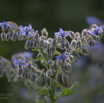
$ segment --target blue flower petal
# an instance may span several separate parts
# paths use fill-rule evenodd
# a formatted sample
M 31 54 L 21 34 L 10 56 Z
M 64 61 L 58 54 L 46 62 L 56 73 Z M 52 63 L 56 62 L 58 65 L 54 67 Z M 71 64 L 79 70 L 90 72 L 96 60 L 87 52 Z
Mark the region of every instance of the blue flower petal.
M 30 37 L 31 35 L 28 31 L 28 35 L 26 36 Z
M 25 63 L 25 59 L 24 58 L 21 62 L 21 63 Z
M 30 23 L 28 27 L 27 26 L 27 30 L 33 29 L 32 28 L 31 24 Z
M 19 63 L 19 62 L 15 57 L 14 60 L 15 63 Z
M 60 36 L 60 33 L 57 32 L 53 33 L 57 36 Z
M 3 29 L 6 27 L 3 25 L 0 27 Z
M 58 56 L 54 56 L 58 59 L 62 58 L 59 56 Z
M 66 57 L 64 60 L 68 60 Z
M 6 22 L 4 20 L 3 24 L 6 25 Z
M 97 34 L 96 33 L 94 30 L 92 34 L 93 36 Z
M 22 64 L 24 66 L 28 66 L 26 64 Z
M 96 26 L 95 30 L 98 30 L 98 26 Z
M 26 30 L 26 28 L 24 28 L 21 24 L 20 27 L 21 30 Z
M 21 64 L 20 69 L 21 70 L 23 70 L 23 66 Z
M 65 53 L 63 52 L 61 56 L 64 57 L 65 57 Z
M 6 25 L 10 28 L 12 28 L 13 25 Z
M 20 33 L 21 35 L 25 35 L 27 33 L 25 31 L 21 31 Z
M 15 66 L 19 66 L 19 64 L 17 63 L 12 64 Z
M 29 31 L 32 33 L 34 33 L 34 31 L 32 30 Z
M 65 37 L 69 37 L 69 35 L 65 35 Z
M 64 32 L 62 28 L 60 28 L 59 31 L 62 35 Z
M 62 36 L 59 36 L 60 39 L 62 39 Z
M 59 62 L 63 60 L 62 59 L 58 59 Z
M 103 32 L 99 31 L 98 30 L 98 34 L 101 34 Z
M 70 33 L 70 31 L 66 31 L 65 34 L 65 35 Z
M 87 31 L 91 34 L 95 31 Z

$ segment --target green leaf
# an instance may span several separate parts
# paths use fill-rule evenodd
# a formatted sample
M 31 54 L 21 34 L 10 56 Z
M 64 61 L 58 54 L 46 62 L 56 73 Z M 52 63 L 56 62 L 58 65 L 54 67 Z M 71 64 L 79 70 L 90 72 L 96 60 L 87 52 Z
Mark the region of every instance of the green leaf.
M 55 101 L 57 101 L 57 99 L 61 97 L 62 92 L 59 92 L 55 94 Z
M 56 55 L 61 55 L 61 53 L 57 51 L 53 54 Z
M 64 88 L 66 89 L 63 89 L 61 96 L 61 97 L 74 95 L 76 92 L 79 82 L 75 82 L 69 89 Z
M 38 61 L 45 60 L 45 58 L 44 57 L 40 57 L 36 59 L 33 61 Z
M 37 51 L 41 49 L 39 48 L 34 48 L 36 49 L 32 49 L 32 51 Z
M 58 82 L 54 82 L 53 85 L 55 87 L 63 88 L 63 86 Z
M 47 87 L 44 87 L 38 92 L 39 98 L 45 96 L 47 96 L 49 93 L 47 89 L 45 88 Z

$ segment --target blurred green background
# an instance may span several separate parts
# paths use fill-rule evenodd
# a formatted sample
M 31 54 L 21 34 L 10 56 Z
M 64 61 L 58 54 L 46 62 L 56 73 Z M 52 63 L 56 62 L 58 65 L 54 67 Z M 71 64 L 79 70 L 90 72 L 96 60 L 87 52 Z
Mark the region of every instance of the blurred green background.
M 71 30 L 75 32 L 79 31 L 80 33 L 84 28 L 88 28 L 88 26 L 85 19 L 86 16 L 95 16 L 99 18 L 103 21 L 104 21 L 104 0 L 0 0 L 0 22 L 4 21 L 13 21 L 17 23 L 19 25 L 28 26 L 29 23 L 33 26 L 34 30 L 39 30 L 40 33 L 41 29 L 45 27 L 47 30 L 49 34 L 49 37 L 53 37 L 55 32 L 59 31 L 59 29 L 60 27 L 64 29 L 65 30 Z M 9 100 L 4 99 L 0 99 L 0 103 L 17 103 L 30 102 L 32 103 L 33 101 L 34 100 L 24 98 L 17 94 L 19 93 L 16 93 L 22 89 L 20 88 L 25 88 L 22 83 L 18 82 L 19 83 L 8 83 L 6 78 L 4 77 L 5 78 L 0 78 L 0 93 L 13 93 L 13 96 L 8 99 Z M 22 52 L 25 51 L 24 46 L 25 41 L 18 41 L 14 42 L 10 40 L 11 41 L 6 42 L 2 41 L 0 37 L 0 56 L 2 56 L 6 58 L 11 59 L 12 54 L 16 53 L 20 51 Z M 72 101 L 68 96 L 70 103 L 104 103 L 104 101 L 100 101 L 96 102 L 97 101 L 93 98 L 98 98 L 94 95 L 92 95 L 88 97 L 83 93 L 83 96 L 84 100 L 81 99 L 80 98 L 78 102 L 74 100 L 75 98 L 77 101 L 79 97 L 76 97 L 76 95 Z M 83 72 L 84 72 L 88 69 L 86 65 L 86 69 L 73 69 L 72 73 L 68 75 L 70 75 L 73 76 L 69 79 L 74 78 L 75 78 L 75 75 L 77 79 L 73 80 L 71 83 L 75 83 L 73 82 L 76 80 L 80 81 L 80 87 L 83 87 L 83 83 L 81 79 L 79 79 L 78 80 L 79 74 L 82 79 L 83 77 Z M 103 44 L 103 37 L 101 41 Z M 83 79 L 84 82 L 87 79 Z M 88 65 L 92 63 L 90 62 L 89 62 Z M 90 90 L 88 94 L 92 94 L 90 93 Z M 64 103 L 69 103 L 68 101 Z M 89 56 L 87 59 L 89 60 Z M 73 68 L 75 67 L 76 68 L 74 65 Z M 69 86 L 72 84 L 68 83 L 70 84 Z

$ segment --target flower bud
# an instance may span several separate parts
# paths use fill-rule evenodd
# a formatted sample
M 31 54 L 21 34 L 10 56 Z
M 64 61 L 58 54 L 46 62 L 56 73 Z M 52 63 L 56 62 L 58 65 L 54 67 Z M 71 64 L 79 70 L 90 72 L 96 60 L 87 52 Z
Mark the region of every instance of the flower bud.
M 51 42 L 51 46 L 54 47 L 56 46 L 57 41 L 55 37 L 54 38 Z
M 61 68 L 64 72 L 65 68 L 65 63 L 63 61 L 61 64 Z
M 79 57 L 79 53 L 75 51 L 74 50 L 73 54 L 75 57 Z
M 65 71 L 69 73 L 71 72 L 71 64 L 65 64 Z
M 1 38 L 4 42 L 5 38 L 5 33 L 3 33 L 5 32 L 1 33 Z
M 76 50 L 77 44 L 76 40 L 72 40 L 71 43 L 71 48 L 74 50 Z
M 47 64 L 49 65 L 52 64 L 52 60 L 48 60 Z
M 46 75 L 47 77 L 51 77 L 52 75 L 52 71 L 51 70 L 47 70 Z
M 64 49 L 66 45 L 66 44 L 65 40 L 62 40 L 61 45 L 62 48 Z
M 37 72 L 37 68 L 35 66 L 33 69 L 33 73 L 36 73 Z
M 74 32 L 72 31 L 70 31 L 70 35 L 71 39 L 76 39 L 76 36 Z
M 28 69 L 25 69 L 25 71 L 23 72 L 23 76 L 26 80 L 29 76 L 28 71 Z
M 77 38 L 80 37 L 80 33 L 78 32 L 75 33 Z
M 7 42 L 10 38 L 10 32 L 7 33 L 5 39 L 6 37 L 6 40 Z
M 65 47 L 66 45 L 67 50 L 70 46 L 70 45 L 68 41 L 67 40 Z
M 45 83 L 47 78 L 44 72 L 44 70 L 43 68 L 41 75 L 40 76 L 43 83 L 44 84 Z
M 63 83 L 66 87 L 68 81 L 68 77 L 65 73 L 62 78 Z
M 29 40 L 29 47 L 32 48 L 34 47 L 34 41 L 33 40 Z
M 69 58 L 72 63 L 76 60 L 74 58 L 71 54 Z
M 47 48 L 49 46 L 49 42 L 48 41 L 44 41 L 44 48 Z
M 55 71 L 57 71 L 58 67 L 58 64 L 56 59 L 52 66 L 52 70 Z
M 77 49 L 80 49 L 82 46 L 81 41 L 79 39 L 77 42 Z
M 29 40 L 27 40 L 25 44 L 25 48 L 26 50 L 29 49 Z
M 88 55 L 89 54 L 87 48 L 83 47 L 82 48 L 82 52 L 84 55 Z
M 30 76 L 31 82 L 34 82 L 36 80 L 37 74 L 36 73 L 32 73 Z
M 31 61 L 30 61 L 27 66 L 27 69 L 31 69 L 32 67 L 32 65 Z
M 18 74 L 19 75 L 21 75 L 23 71 L 24 70 L 19 69 Z
M 50 54 L 54 54 L 56 50 L 56 47 L 49 47 L 49 52 Z
M 53 39 L 52 38 L 48 38 L 48 40 L 50 43 Z
M 88 38 L 87 43 L 91 48 L 94 44 L 94 40 L 90 39 L 89 40 Z
M 39 42 L 40 47 L 43 48 L 45 43 L 44 44 L 44 40 L 42 39 L 40 39 Z
M 7 71 L 8 70 L 4 69 L 1 71 L 0 77 L 4 77 L 6 75 Z
M 98 35 L 96 38 L 96 42 L 99 43 L 100 41 L 100 37 Z
M 94 46 L 95 46 L 96 43 L 94 39 L 92 42 L 93 47 Z
M 85 38 L 89 35 L 88 34 L 87 29 L 84 29 L 82 32 L 82 37 Z
M 37 43 L 39 39 L 39 37 L 38 30 L 37 32 L 36 30 L 35 39 Z
M 47 28 L 43 28 L 41 31 L 42 36 L 46 36 L 46 39 L 48 37 L 48 33 L 46 29 Z
M 12 82 L 15 78 L 16 75 L 15 74 L 11 74 L 8 80 L 10 82 Z
M 12 40 L 15 41 L 18 39 L 18 31 L 15 31 L 13 35 L 12 36 Z
M 20 40 L 25 40 L 27 38 L 26 35 L 20 35 L 18 36 L 18 40 L 22 41 Z

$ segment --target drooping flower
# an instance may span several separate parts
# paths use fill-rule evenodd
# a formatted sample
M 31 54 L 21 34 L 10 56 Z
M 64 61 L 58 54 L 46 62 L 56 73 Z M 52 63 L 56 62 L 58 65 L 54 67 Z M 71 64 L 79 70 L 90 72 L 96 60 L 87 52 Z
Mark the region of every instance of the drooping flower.
M 67 56 L 66 56 L 64 52 L 63 52 L 61 56 L 55 56 L 58 60 L 59 62 L 63 60 L 63 61 L 67 61 L 70 56 L 71 55 Z
M 21 24 L 20 27 L 21 30 L 20 34 L 23 35 L 27 34 L 28 38 L 29 37 L 32 35 L 30 34 L 34 32 L 32 29 L 32 27 L 30 23 L 28 27 L 23 27 Z
M 0 23 L 1 28 L 4 29 L 7 27 L 10 28 L 12 28 L 13 25 L 11 25 L 7 24 L 5 21 L 2 23 Z
M 57 32 L 54 33 L 57 37 L 58 35 L 61 40 L 63 37 L 68 37 L 69 31 L 65 31 L 61 28 L 60 27 L 59 32 Z
M 93 35 L 93 36 L 97 34 L 98 35 L 102 33 L 102 27 L 99 28 L 97 25 L 96 28 L 94 30 L 88 31 L 89 33 Z
M 14 60 L 14 64 L 13 65 L 17 67 L 18 65 L 19 67 L 19 69 L 22 70 L 24 65 L 25 66 L 26 66 L 25 61 L 25 59 L 21 60 L 23 61 L 18 61 L 15 57 Z

